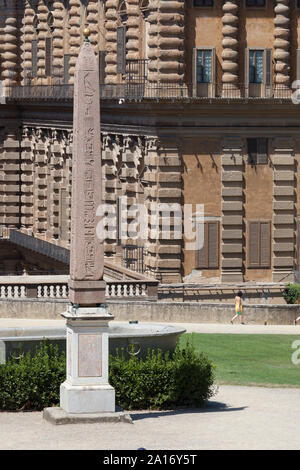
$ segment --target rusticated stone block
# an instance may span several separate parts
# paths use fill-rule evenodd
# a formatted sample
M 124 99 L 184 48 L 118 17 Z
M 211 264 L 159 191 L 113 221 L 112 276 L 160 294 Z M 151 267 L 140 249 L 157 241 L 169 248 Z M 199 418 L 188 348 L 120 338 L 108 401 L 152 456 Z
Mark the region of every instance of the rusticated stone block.
M 243 181 L 243 176 L 242 172 L 236 171 L 223 171 L 222 174 L 222 181 L 224 182 L 228 181 L 229 182 L 238 182 Z
M 228 211 L 242 211 L 243 209 L 243 203 L 238 201 L 229 201 L 227 202 L 223 202 L 222 205 L 222 210 L 223 212 Z
M 292 201 L 274 201 L 273 206 L 275 210 L 293 210 L 294 208 L 294 202 Z
M 226 229 L 222 231 L 222 239 L 225 240 L 229 239 L 236 240 L 234 239 L 241 240 L 242 240 L 243 236 L 243 231 L 241 230 L 228 230 Z
M 292 215 L 275 215 L 273 220 L 275 225 L 286 224 L 293 224 L 294 222 L 294 216 Z

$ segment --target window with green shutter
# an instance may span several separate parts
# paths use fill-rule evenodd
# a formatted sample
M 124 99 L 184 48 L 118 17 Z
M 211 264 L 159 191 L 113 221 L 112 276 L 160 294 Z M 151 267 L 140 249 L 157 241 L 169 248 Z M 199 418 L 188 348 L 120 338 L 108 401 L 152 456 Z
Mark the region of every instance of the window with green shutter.
M 248 261 L 248 268 L 270 268 L 271 264 L 271 221 L 248 221 L 248 251 L 247 255 Z

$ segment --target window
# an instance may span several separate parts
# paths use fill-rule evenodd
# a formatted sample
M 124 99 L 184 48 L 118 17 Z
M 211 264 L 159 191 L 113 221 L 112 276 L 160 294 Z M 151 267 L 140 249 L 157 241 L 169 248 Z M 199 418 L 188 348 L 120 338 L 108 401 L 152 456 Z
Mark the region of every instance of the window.
M 269 268 L 271 263 L 271 225 L 270 221 L 248 221 L 248 268 Z
M 219 222 L 211 221 L 204 223 L 204 244 L 202 248 L 196 252 L 196 268 L 205 269 L 218 269 L 219 265 Z
M 251 83 L 255 83 L 259 84 L 263 83 L 264 79 L 264 51 L 262 50 L 250 50 L 249 53 L 249 82 Z
M 268 162 L 268 139 L 266 138 L 250 138 L 247 140 L 248 148 L 248 160 L 249 164 L 254 165 L 260 165 L 267 164 Z
M 194 7 L 205 7 L 214 6 L 214 0 L 194 0 Z
M 211 83 L 212 67 L 212 51 L 210 50 L 206 50 L 200 49 L 202 50 L 197 50 L 197 83 Z
M 266 5 L 266 0 L 246 0 L 246 7 L 265 7 Z

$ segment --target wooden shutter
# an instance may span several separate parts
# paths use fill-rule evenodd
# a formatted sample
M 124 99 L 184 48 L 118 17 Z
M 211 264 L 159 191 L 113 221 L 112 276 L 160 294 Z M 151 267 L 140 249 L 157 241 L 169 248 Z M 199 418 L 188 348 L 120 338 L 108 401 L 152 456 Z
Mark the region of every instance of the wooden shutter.
M 219 265 L 219 222 L 206 222 L 204 225 L 204 243 L 201 249 L 196 251 L 196 268 L 205 269 L 218 269 Z
M 260 222 L 260 266 L 263 267 L 270 267 L 271 261 L 271 226 L 270 222 Z
M 212 66 L 211 75 L 211 79 L 212 93 L 212 97 L 215 97 L 216 95 L 216 48 L 213 48 L 211 54 L 212 54 L 211 61 L 211 68 Z
M 270 49 L 265 49 L 265 55 L 264 53 L 265 61 L 264 73 L 265 75 L 265 85 L 267 88 L 271 88 L 272 86 L 272 78 L 273 80 L 272 73 L 272 50 Z
M 248 237 L 248 263 L 249 267 L 258 267 L 259 265 L 259 257 L 260 259 L 259 252 L 259 222 L 249 222 Z
M 99 51 L 99 76 L 100 84 L 106 83 L 105 82 L 105 61 L 106 51 Z
M 193 48 L 192 59 L 192 93 L 193 97 L 196 97 L 197 95 L 197 48 Z
M 217 222 L 208 222 L 207 225 L 208 245 L 207 249 L 208 263 L 207 261 L 208 268 L 213 268 L 217 269 L 219 266 L 219 223 Z
M 46 37 L 45 46 L 45 75 L 46 77 L 50 77 L 52 72 L 52 38 L 50 37 Z
M 257 164 L 261 164 L 260 165 L 269 163 L 268 162 L 268 139 L 266 138 L 258 138 L 257 141 Z
M 250 81 L 249 72 L 249 48 L 246 48 L 245 51 L 245 55 L 244 74 L 244 79 L 245 93 L 245 97 L 248 97 L 249 95 L 249 79 Z
M 32 77 L 36 77 L 37 75 L 37 60 L 38 44 L 37 40 L 32 40 L 32 73 Z
M 68 84 L 69 83 L 70 75 L 69 71 L 70 67 L 70 54 L 65 54 L 64 57 L 64 84 Z
M 117 27 L 117 73 L 120 74 L 125 74 L 126 70 L 126 26 L 119 26 L 121 27 Z

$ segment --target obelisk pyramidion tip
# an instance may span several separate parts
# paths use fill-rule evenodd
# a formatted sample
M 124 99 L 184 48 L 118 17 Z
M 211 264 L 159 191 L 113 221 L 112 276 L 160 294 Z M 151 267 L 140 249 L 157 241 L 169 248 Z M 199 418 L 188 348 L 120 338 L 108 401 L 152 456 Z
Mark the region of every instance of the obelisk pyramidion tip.
M 85 41 L 88 42 L 89 42 L 90 29 L 87 27 L 86 27 L 83 32 L 85 37 Z

